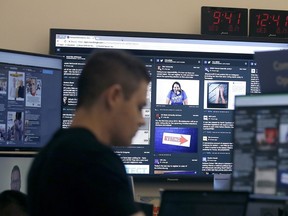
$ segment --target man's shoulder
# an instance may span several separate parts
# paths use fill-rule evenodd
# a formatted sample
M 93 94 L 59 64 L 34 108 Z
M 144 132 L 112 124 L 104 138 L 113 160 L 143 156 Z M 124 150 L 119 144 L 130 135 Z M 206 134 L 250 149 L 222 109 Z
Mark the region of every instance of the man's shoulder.
M 52 140 L 63 139 L 63 138 L 68 139 L 74 139 L 75 137 L 79 137 L 85 139 L 96 140 L 96 138 L 88 129 L 82 128 L 68 128 L 66 129 L 60 129 L 57 131 L 56 132 L 53 137 Z
M 84 128 L 69 128 L 67 129 L 59 129 L 50 140 L 45 148 L 49 149 L 53 148 L 54 149 L 60 149 L 64 148 L 75 149 L 79 148 L 83 150 L 89 148 L 102 150 L 109 149 L 100 142 L 98 140 L 90 131 Z
M 82 129 L 59 129 L 45 147 L 41 150 L 34 161 L 36 165 L 37 164 L 42 165 L 48 162 L 52 166 L 59 166 L 59 164 L 65 165 L 69 164 L 69 166 L 75 165 L 75 167 L 81 166 L 85 167 L 92 164 L 104 165 L 108 163 L 109 165 L 113 164 L 113 166 L 119 164 L 118 154 L 117 156 L 112 149 L 99 142 L 89 131 Z

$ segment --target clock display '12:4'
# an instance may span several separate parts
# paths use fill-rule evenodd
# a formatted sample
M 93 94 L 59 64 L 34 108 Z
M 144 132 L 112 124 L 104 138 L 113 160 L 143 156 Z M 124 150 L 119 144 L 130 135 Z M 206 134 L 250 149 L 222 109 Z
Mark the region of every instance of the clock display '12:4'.
M 251 9 L 250 9 L 250 16 L 249 14 L 250 19 L 249 36 L 264 37 L 277 37 L 288 38 L 288 11 L 274 10 Z

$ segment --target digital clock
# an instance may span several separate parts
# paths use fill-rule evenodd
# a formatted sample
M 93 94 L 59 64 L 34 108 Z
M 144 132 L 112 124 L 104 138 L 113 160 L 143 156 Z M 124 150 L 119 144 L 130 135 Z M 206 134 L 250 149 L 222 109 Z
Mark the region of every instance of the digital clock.
M 248 9 L 244 8 L 235 8 L 217 7 L 213 7 L 203 6 L 201 9 L 201 34 L 218 35 L 224 35 L 243 36 L 247 36 L 248 32 Z
M 288 36 L 288 11 L 276 10 L 251 9 L 250 8 L 249 19 L 250 17 L 249 28 L 249 36 L 264 37 L 278 37 L 287 38 Z

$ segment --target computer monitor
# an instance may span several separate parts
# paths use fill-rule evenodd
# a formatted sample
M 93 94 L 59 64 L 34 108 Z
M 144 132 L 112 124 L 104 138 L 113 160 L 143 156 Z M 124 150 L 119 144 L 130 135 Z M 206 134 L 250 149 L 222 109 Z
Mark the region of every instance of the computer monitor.
M 27 155 L 19 154 L 5 154 L 0 156 L 0 174 L 1 178 L 0 185 L 0 193 L 5 190 L 18 190 L 24 193 L 27 193 L 27 179 L 30 166 L 33 160 L 35 155 L 33 154 L 25 154 Z
M 228 216 L 232 215 L 237 216 L 245 216 L 249 195 L 248 193 L 244 192 L 218 191 L 200 191 L 178 190 L 163 190 L 161 197 L 159 216 L 186 216 L 190 215 L 197 216 Z
M 62 90 L 62 58 L 58 56 L 54 56 L 31 53 L 0 49 L 0 139 L 0 151 L 36 151 L 43 147 L 55 131 L 57 129 L 61 127 L 61 112 Z
M 65 128 L 70 126 L 77 101 L 77 90 L 76 81 L 85 63 L 86 57 L 92 52 L 111 49 L 125 50 L 142 59 L 151 75 L 152 81 L 148 92 L 147 105 L 143 110 L 143 114 L 146 120 L 146 125 L 140 128 L 133 140 L 130 148 L 115 148 L 115 152 L 120 156 L 125 164 L 127 172 L 134 177 L 134 181 L 145 180 L 183 181 L 201 178 L 206 178 L 212 181 L 214 173 L 232 173 L 232 162 L 231 153 L 233 148 L 232 131 L 234 126 L 233 119 L 234 99 L 236 95 L 256 94 L 260 92 L 259 82 L 256 65 L 253 59 L 253 55 L 256 50 L 276 50 L 283 49 L 288 47 L 287 41 L 275 39 L 275 40 L 229 37 L 156 33 L 127 32 L 65 29 L 50 29 L 50 53 L 64 57 L 63 97 L 64 101 L 62 109 L 62 127 Z M 174 87 L 180 90 L 173 92 Z
M 288 105 L 288 94 L 258 94 L 260 95 L 242 96 L 237 96 L 235 102 L 234 154 L 233 158 L 232 191 L 247 191 L 253 194 L 265 197 L 273 196 L 288 197 L 288 173 L 287 169 L 288 163 Z

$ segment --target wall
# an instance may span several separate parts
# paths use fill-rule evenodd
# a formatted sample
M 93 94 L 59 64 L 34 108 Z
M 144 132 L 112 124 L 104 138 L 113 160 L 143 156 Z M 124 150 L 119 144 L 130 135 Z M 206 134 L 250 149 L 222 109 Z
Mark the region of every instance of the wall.
M 83 0 L 79 1 L 57 0 L 42 1 L 32 0 L 21 1 L 14 0 L 10 1 L 2 1 L 0 7 L 0 24 L 1 28 L 0 41 L 0 48 L 37 52 L 47 54 L 49 43 L 49 28 L 64 28 L 106 30 L 133 31 L 176 33 L 183 33 L 200 34 L 200 16 L 201 6 L 211 6 L 234 7 L 266 9 L 271 9 L 288 10 L 288 5 L 287 0 L 230 0 L 176 0 L 147 0 L 143 1 L 135 0 L 124 0 L 120 1 L 112 0 Z

